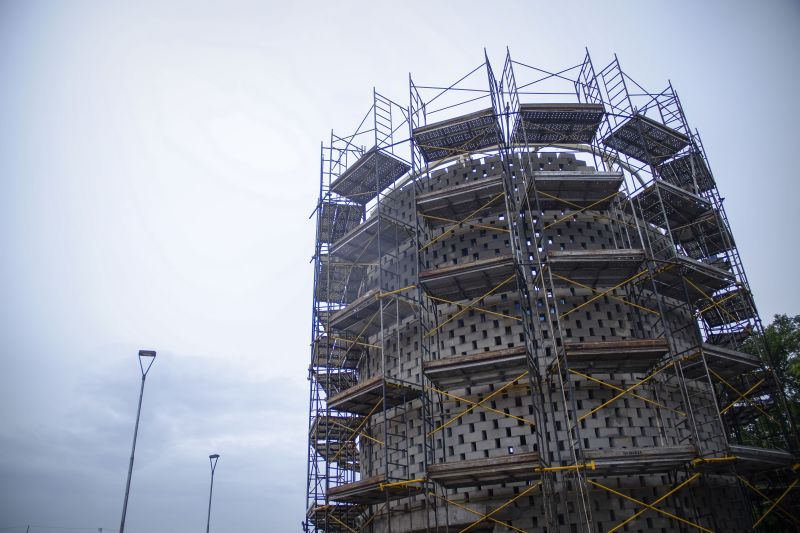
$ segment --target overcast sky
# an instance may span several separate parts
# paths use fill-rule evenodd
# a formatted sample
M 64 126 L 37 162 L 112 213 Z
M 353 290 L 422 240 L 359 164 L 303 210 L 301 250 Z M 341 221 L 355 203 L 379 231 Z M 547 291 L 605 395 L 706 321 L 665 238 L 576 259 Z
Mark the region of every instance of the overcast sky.
M 578 63 L 588 45 L 597 68 L 609 62 L 616 51 L 626 71 L 654 91 L 673 81 L 692 126 L 700 129 L 762 314 L 800 313 L 800 284 L 796 284 L 798 177 L 797 144 L 800 5 L 796 2 L 668 2 L 646 9 L 647 2 L 359 2 L 57 1 L 0 0 L 0 243 L 2 254 L 0 338 L 0 531 L 58 531 L 54 527 L 115 530 L 119 524 L 139 385 L 138 348 L 158 349 L 158 357 L 147 381 L 126 530 L 132 533 L 195 533 L 205 527 L 210 453 L 221 453 L 215 481 L 212 530 L 234 532 L 297 531 L 304 514 L 311 290 L 314 226 L 307 218 L 316 202 L 319 174 L 319 143 L 331 130 L 352 131 L 368 108 L 373 87 L 406 104 L 408 72 L 421 84 L 449 84 L 482 61 L 485 46 L 498 71 L 507 45 L 516 59 L 554 70 Z

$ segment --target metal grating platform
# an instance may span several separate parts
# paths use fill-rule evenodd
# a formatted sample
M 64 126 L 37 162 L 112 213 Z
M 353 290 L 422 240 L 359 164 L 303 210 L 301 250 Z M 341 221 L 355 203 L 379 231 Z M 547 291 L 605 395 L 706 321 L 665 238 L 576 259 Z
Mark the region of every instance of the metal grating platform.
M 315 298 L 321 302 L 329 302 L 343 304 L 349 303 L 357 297 L 360 285 L 366 274 L 366 266 L 331 261 L 329 255 L 321 255 L 320 260 L 320 271 L 317 277 Z
M 666 473 L 684 467 L 697 457 L 696 449 L 690 445 L 622 449 L 592 450 L 584 450 L 582 453 L 584 462 L 594 462 L 595 468 L 588 468 L 584 471 L 588 477 L 595 477 L 629 475 L 641 475 L 659 473 Z
M 711 327 L 716 327 L 739 322 L 751 319 L 755 317 L 755 309 L 750 295 L 744 288 L 740 288 L 715 296 L 710 299 L 702 299 L 698 303 L 702 318 Z
M 696 379 L 705 376 L 706 372 L 700 354 L 701 350 L 709 370 L 713 371 L 727 379 L 757 370 L 761 363 L 757 356 L 715 345 L 703 343 L 697 353 L 697 357 L 691 358 L 681 364 L 683 375 L 690 379 Z
M 642 373 L 652 368 L 669 352 L 669 346 L 666 339 L 630 339 L 626 340 L 603 341 L 576 343 L 565 343 L 565 349 L 568 367 L 582 372 L 609 373 Z
M 331 337 L 327 335 L 322 335 L 313 342 L 312 366 L 317 367 L 323 367 L 347 369 L 353 369 L 357 368 L 359 360 L 366 354 L 366 349 L 354 339 L 349 339 L 345 336 L 337 337 Z
M 657 289 L 660 294 L 682 301 L 693 303 L 702 298 L 707 298 L 715 292 L 728 287 L 734 283 L 735 279 L 732 273 L 712 265 L 683 256 L 677 256 L 667 264 L 661 264 L 656 270 L 654 275 L 657 285 Z
M 449 357 L 432 361 L 423 362 L 423 372 L 437 388 L 444 390 L 491 383 L 504 383 L 519 376 L 527 367 L 527 351 L 523 346 L 461 356 Z
M 663 180 L 692 192 L 705 192 L 717 186 L 703 158 L 697 153 L 692 153 L 666 162 L 658 166 L 657 170 Z
M 535 171 L 533 175 L 541 209 L 581 209 L 602 210 L 607 209 L 616 196 L 623 182 L 623 177 L 621 173 L 613 172 L 594 172 L 590 173 L 570 171 Z M 529 191 L 530 198 L 533 191 Z
M 786 468 L 791 467 L 795 462 L 794 456 L 790 453 L 784 450 L 761 448 L 748 446 L 734 445 L 729 445 L 730 455 L 737 458 L 736 465 L 737 473 L 751 473 Z
M 679 132 L 643 115 L 637 114 L 626 121 L 602 141 L 605 145 L 642 162 L 657 165 L 674 155 L 689 144 L 689 139 Z
M 657 180 L 634 198 L 638 203 L 643 219 L 652 224 L 665 229 L 668 222 L 670 228 L 682 229 L 694 223 L 711 209 L 711 205 L 703 198 L 669 183 Z
M 410 169 L 410 165 L 373 147 L 362 155 L 355 163 L 331 183 L 330 190 L 339 195 L 361 204 L 366 204 L 402 176 Z
M 328 491 L 327 496 L 330 501 L 357 504 L 371 505 L 402 498 L 421 492 L 421 488 L 412 484 L 397 484 L 387 483 L 385 475 L 377 475 L 354 482 L 332 487 Z
M 604 114 L 604 106 L 600 104 L 572 103 L 541 103 L 537 104 L 520 104 L 519 119 L 512 137 L 514 143 L 541 144 L 587 144 L 591 142 L 595 135 Z
M 363 206 L 344 203 L 329 202 L 325 201 L 321 203 L 321 211 L 319 219 L 319 241 L 329 244 L 335 242 L 351 230 L 359 225 L 364 214 L 364 210 Z
M 348 412 L 366 416 L 372 414 L 376 409 L 377 405 L 380 410 L 378 412 L 406 403 L 420 396 L 422 391 L 420 387 L 399 380 L 385 379 L 380 376 L 376 376 L 344 391 L 328 399 L 328 407 L 341 412 Z
M 576 282 L 592 287 L 613 287 L 628 279 L 638 271 L 645 258 L 644 251 L 640 249 L 617 249 L 601 250 L 555 251 L 547 251 L 547 264 L 557 286 L 567 286 L 572 285 Z
M 500 133 L 499 125 L 492 109 L 488 109 L 414 129 L 411 136 L 426 162 L 434 161 L 475 151 L 497 145 Z
M 488 485 L 526 481 L 537 478 L 541 475 L 538 470 L 540 463 L 539 453 L 529 452 L 498 457 L 459 461 L 451 461 L 427 465 L 427 477 L 445 488 L 457 488 L 480 485 Z
M 392 218 L 383 215 L 371 218 L 352 230 L 332 245 L 329 254 L 339 261 L 362 264 L 370 264 L 378 261 L 381 256 L 396 248 L 411 236 L 411 229 Z
M 397 295 L 390 297 L 381 297 L 379 289 L 372 289 L 332 316 L 329 325 L 331 330 L 348 333 L 361 338 L 363 343 L 363 337 L 375 334 L 381 329 L 381 325 L 386 328 L 407 317 L 413 313 L 412 303 Z M 400 300 L 399 305 L 393 305 L 393 299 Z M 381 307 L 384 306 L 384 312 L 381 318 Z
M 516 290 L 516 282 L 507 279 L 515 274 L 515 264 L 512 256 L 500 256 L 492 258 L 462 263 L 428 270 L 420 272 L 419 277 L 421 283 L 428 294 L 435 297 L 448 300 L 466 300 L 475 298 L 483 295 L 495 288 L 498 288 L 493 294 Z M 502 287 L 497 286 L 506 281 Z

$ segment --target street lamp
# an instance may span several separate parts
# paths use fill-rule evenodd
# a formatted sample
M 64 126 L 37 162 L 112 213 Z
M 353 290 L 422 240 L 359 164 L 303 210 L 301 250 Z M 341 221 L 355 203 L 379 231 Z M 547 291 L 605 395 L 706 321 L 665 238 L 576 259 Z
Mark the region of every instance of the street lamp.
M 210 523 L 211 503 L 212 499 L 213 489 L 214 474 L 217 462 L 220 456 L 219 454 L 213 454 L 209 456 L 211 468 L 211 481 L 209 497 L 208 513 L 207 524 L 207 533 L 209 533 L 210 529 Z
M 139 350 L 138 355 L 141 373 L 141 386 L 137 412 L 133 441 L 128 473 L 121 522 L 119 533 L 124 533 L 125 522 L 130 488 L 133 464 L 141 410 L 143 394 L 146 376 L 155 360 L 156 355 L 156 351 L 148 350 Z M 145 365 L 145 359 L 147 362 Z

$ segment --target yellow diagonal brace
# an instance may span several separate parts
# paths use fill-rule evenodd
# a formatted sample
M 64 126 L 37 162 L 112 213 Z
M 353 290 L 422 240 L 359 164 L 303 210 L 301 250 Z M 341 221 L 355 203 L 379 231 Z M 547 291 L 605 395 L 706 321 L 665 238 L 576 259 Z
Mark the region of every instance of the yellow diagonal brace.
M 377 409 L 383 401 L 383 398 L 380 398 L 376 404 L 372 409 L 363 419 L 347 438 L 348 442 L 352 438 L 359 432 L 363 429 L 363 427 L 368 422 L 369 418 Z M 335 462 L 341 453 L 344 448 L 342 448 L 334 457 L 330 462 Z
M 370 436 L 363 432 L 359 431 L 358 435 L 366 438 L 378 444 L 384 445 L 384 442 Z M 328 421 L 331 425 L 340 427 L 344 429 L 352 430 L 352 428 L 338 422 L 332 421 Z
M 563 318 L 571 313 L 580 309 L 586 306 L 609 293 L 617 289 L 622 287 L 627 284 L 648 273 L 647 269 L 640 272 L 628 278 L 617 285 L 607 290 L 597 294 L 597 295 L 578 306 L 566 312 L 559 315 L 559 319 Z
M 476 526 L 485 520 L 490 519 L 494 515 L 510 505 L 515 501 L 520 498 L 524 496 L 539 486 L 542 482 L 537 482 L 536 484 L 532 485 L 509 500 L 489 513 L 483 516 L 462 530 L 458 533 L 464 533 L 468 531 Z
M 743 393 L 737 392 L 740 396 L 732 402 L 719 413 L 723 414 L 733 407 L 739 400 L 744 399 L 746 400 L 746 397 L 762 384 L 766 381 L 762 378 L 755 384 Z
M 517 382 L 524 377 L 528 375 L 528 371 L 525 371 L 517 377 L 508 382 L 500 388 L 489 395 L 479 402 L 476 403 L 449 420 L 449 421 L 432 430 L 428 435 L 429 436 L 441 430 L 460 418 L 494 397 L 501 393 L 506 389 Z
M 543 227 L 543 229 L 546 230 L 555 225 L 566 220 L 572 218 L 576 214 L 589 209 L 619 194 L 619 192 L 615 192 L 589 205 L 579 209 L 575 211 L 565 215 L 551 223 Z
M 622 388 L 604 381 L 571 369 L 569 369 L 570 372 L 589 380 L 620 392 L 626 392 Z M 682 416 L 686 416 L 686 413 L 682 412 L 682 411 L 670 408 L 654 400 L 644 397 L 632 392 L 628 392 L 631 396 L 669 411 L 673 412 Z
M 645 311 L 654 314 L 658 315 L 660 313 L 658 311 L 651 309 L 629 301 L 617 296 L 611 295 L 611 299 L 619 301 L 628 305 Z M 555 273 L 552 273 L 553 276 L 573 284 L 580 287 L 590 290 L 595 293 L 599 294 L 601 292 L 596 289 L 590 286 L 581 283 L 575 280 L 559 275 Z
M 380 348 L 380 346 L 378 345 L 361 342 L 354 340 L 336 336 L 329 336 L 330 339 L 335 340 L 341 340 L 341 341 L 357 345 L 368 347 Z
M 716 372 L 709 368 L 709 372 L 710 372 L 721 382 L 735 392 L 738 396 L 737 400 L 733 402 L 734 404 L 740 400 L 738 399 L 743 399 L 754 408 L 759 411 L 774 422 L 778 424 L 778 421 L 762 408 L 757 404 L 750 399 L 742 395 L 741 391 L 739 391 L 736 387 L 732 385 Z M 761 382 L 757 383 L 756 386 L 757 386 L 764 381 L 762 378 Z
M 478 228 L 490 230 L 507 233 L 510 233 L 510 230 L 498 226 L 494 226 L 470 222 L 470 226 Z M 444 222 L 453 223 L 451 224 L 459 225 L 462 223 L 457 220 L 432 215 L 428 215 L 422 214 L 421 217 Z
M 434 333 L 450 322 L 463 314 L 470 309 L 476 304 L 495 292 L 510 281 L 515 278 L 516 274 L 511 275 L 486 293 L 480 296 L 465 307 L 456 313 L 447 320 L 426 332 L 425 337 L 427 337 Z
M 798 483 L 800 480 L 795 479 L 780 496 L 780 497 L 776 499 L 764 514 L 753 524 L 752 529 L 755 529 L 772 511 Z
M 577 420 L 582 421 L 596 412 L 604 408 L 629 392 L 647 382 L 658 374 L 671 367 L 675 364 L 676 361 L 672 361 L 663 367 L 657 370 L 635 384 L 629 387 L 609 400 L 585 414 Z
M 332 514 L 328 514 L 328 518 L 329 518 L 336 522 L 345 528 L 349 531 L 353 533 L 358 533 L 358 531 L 352 528 L 345 523 L 338 519 L 334 516 Z
M 376 295 L 376 299 L 380 299 L 385 297 L 394 295 L 417 287 L 413 284 L 402 288 L 387 292 L 382 292 Z
M 480 512 L 460 504 L 447 498 L 438 495 L 432 492 L 428 492 L 428 494 L 442 500 L 447 503 L 452 505 L 458 508 L 479 516 L 486 518 L 486 515 Z M 487 519 L 502 526 L 517 532 L 522 533 L 527 533 L 526 531 L 517 528 L 506 524 L 494 518 L 488 517 Z
M 535 423 L 524 418 L 513 415 L 500 410 L 485 406 L 486 405 L 481 405 L 482 408 L 488 411 L 523 422 L 524 423 L 535 426 Z M 468 399 L 463 398 L 445 391 L 440 390 L 429 386 L 429 390 L 446 396 L 456 400 L 462 401 L 468 404 L 478 405 L 477 402 L 474 402 Z
M 427 480 L 424 478 L 417 478 L 415 479 L 405 480 L 393 482 L 384 483 L 380 483 L 379 487 L 381 491 L 385 490 L 386 488 L 399 487 L 405 486 L 416 483 L 422 483 Z
M 714 533 L 713 531 L 654 506 L 665 500 L 670 496 L 700 476 L 697 472 L 654 501 L 651 505 L 637 499 L 622 493 L 592 480 L 586 479 L 589 483 L 627 500 L 636 503 L 645 508 L 635 512 L 632 516 L 613 527 L 606 533 L 611 533 L 623 527 L 627 524 L 634 520 L 649 509 L 653 510 L 659 513 L 707 533 Z
M 477 209 L 472 212 L 459 222 L 448 227 L 443 230 L 442 234 L 430 240 L 418 249 L 421 251 L 445 236 L 456 227 L 461 224 L 468 221 L 476 214 L 504 196 L 505 193 L 499 193 L 491 198 L 491 199 Z
M 497 312 L 492 311 L 481 307 L 476 306 L 472 306 L 471 309 L 495 316 L 521 321 L 523 319 L 520 317 L 516 317 Z M 428 297 L 433 300 L 439 302 L 446 303 L 454 305 L 461 307 L 468 307 L 458 302 L 442 298 L 428 295 Z
M 688 283 L 692 287 L 700 293 L 703 297 L 712 301 L 710 296 L 690 280 L 684 276 L 681 278 Z M 736 318 L 728 311 L 720 306 L 719 310 L 726 314 L 730 318 L 732 322 L 737 322 Z
M 716 302 L 712 301 L 710 306 L 706 307 L 697 312 L 701 315 L 707 311 L 715 307 L 719 307 L 722 303 L 734 297 L 739 294 L 738 291 L 732 291 L 729 295 L 723 298 Z
M 749 488 L 761 497 L 766 501 L 770 503 L 774 503 L 774 501 L 756 487 L 749 483 L 745 478 L 741 476 L 736 477 L 742 482 Z M 775 509 L 791 520 L 796 524 L 800 525 L 800 520 L 789 512 L 781 506 L 779 506 Z

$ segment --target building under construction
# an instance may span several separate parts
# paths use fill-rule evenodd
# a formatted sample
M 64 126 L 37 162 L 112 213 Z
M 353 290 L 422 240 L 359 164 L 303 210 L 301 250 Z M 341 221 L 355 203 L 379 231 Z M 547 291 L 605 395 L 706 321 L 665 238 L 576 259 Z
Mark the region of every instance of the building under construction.
M 409 81 L 408 101 L 401 104 L 374 91 L 372 105 L 353 133 L 332 135 L 323 146 L 314 256 L 306 531 L 344 532 L 477 531 L 555 532 L 796 530 L 800 524 L 798 509 L 797 434 L 763 340 L 763 329 L 700 135 L 690 128 L 672 84 L 658 93 L 644 88 L 623 71 L 617 59 L 597 70 L 588 53 L 574 66 L 544 69 L 506 58 L 501 72 L 486 59 L 453 83 Z

